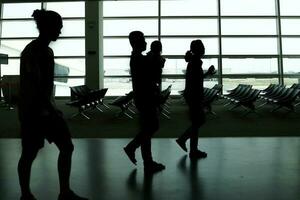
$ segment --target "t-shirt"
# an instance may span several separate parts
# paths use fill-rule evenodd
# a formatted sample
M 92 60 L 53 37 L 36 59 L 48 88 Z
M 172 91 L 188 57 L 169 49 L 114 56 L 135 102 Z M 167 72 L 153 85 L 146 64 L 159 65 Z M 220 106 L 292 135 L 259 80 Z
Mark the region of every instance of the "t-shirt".
M 29 43 L 24 49 L 21 54 L 20 71 L 20 86 L 19 109 L 19 117 L 20 121 L 33 119 L 41 116 L 46 115 L 51 112 L 54 108 L 52 102 L 52 98 L 54 75 L 54 57 L 52 49 L 46 46 L 42 45 L 38 39 Z

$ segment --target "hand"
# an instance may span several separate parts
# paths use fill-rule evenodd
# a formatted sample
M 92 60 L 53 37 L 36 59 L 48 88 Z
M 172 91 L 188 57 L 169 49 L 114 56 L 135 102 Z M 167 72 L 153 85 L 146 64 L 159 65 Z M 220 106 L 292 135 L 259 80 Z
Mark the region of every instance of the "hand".
M 187 51 L 185 55 L 185 57 L 184 57 L 186 62 L 190 62 L 192 58 L 192 54 L 193 55 L 191 51 Z
M 211 65 L 208 70 L 207 73 L 208 75 L 212 75 L 216 73 L 216 71 L 214 65 Z

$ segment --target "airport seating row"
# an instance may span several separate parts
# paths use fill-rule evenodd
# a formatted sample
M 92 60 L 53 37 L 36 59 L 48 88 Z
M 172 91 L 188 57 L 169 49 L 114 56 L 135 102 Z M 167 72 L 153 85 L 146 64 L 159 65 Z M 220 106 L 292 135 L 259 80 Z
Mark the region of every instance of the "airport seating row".
M 99 106 L 105 106 L 103 107 L 109 108 L 104 102 L 104 98 L 106 93 L 107 93 L 108 88 L 106 88 L 95 90 L 90 89 L 87 85 L 78 85 L 80 86 L 76 86 L 70 87 L 71 95 L 71 100 L 65 104 L 78 109 L 78 112 L 71 116 L 71 118 L 76 117 L 74 116 L 80 115 L 86 118 L 86 119 L 90 119 L 90 118 L 85 112 L 88 110 L 96 109 L 102 112 L 103 112 L 102 108 Z
M 117 116 L 126 116 L 132 119 L 133 119 L 133 113 L 134 115 L 137 111 L 135 107 L 134 101 L 133 98 L 133 91 L 132 91 L 122 96 L 118 97 L 110 103 L 110 105 L 115 106 L 121 109 L 121 110 L 118 114 L 117 112 Z M 165 117 L 169 119 L 170 119 L 170 112 L 169 107 L 170 109 L 170 104 L 168 100 L 170 96 L 171 92 L 172 85 L 169 85 L 167 88 L 161 91 L 159 99 L 159 109 L 161 114 Z

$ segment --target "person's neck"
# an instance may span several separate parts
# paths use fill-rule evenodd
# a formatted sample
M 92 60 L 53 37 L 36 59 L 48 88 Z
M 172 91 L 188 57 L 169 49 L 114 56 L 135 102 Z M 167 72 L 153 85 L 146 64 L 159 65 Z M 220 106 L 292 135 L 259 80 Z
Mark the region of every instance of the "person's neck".
M 141 54 L 143 53 L 139 50 L 134 49 L 133 48 L 132 53 L 137 54 Z
M 46 37 L 42 36 L 44 35 L 38 35 L 40 36 L 36 39 L 39 41 L 42 46 L 47 47 L 48 47 L 51 41 L 51 40 Z

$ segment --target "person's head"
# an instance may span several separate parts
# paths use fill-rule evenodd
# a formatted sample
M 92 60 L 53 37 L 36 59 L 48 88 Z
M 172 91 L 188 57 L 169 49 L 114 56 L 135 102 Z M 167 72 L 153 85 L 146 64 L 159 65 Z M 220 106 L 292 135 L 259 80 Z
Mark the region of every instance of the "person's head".
M 129 40 L 133 50 L 141 52 L 146 50 L 146 46 L 147 44 L 145 40 L 144 35 L 141 31 L 132 31 L 129 35 Z
M 202 57 L 205 53 L 205 48 L 201 40 L 193 40 L 190 45 L 190 49 L 193 54 L 194 55 Z
M 151 45 L 150 50 L 151 48 L 151 52 L 159 54 L 162 52 L 162 45 L 160 41 L 156 40 L 152 42 Z
M 32 15 L 37 25 L 40 35 L 41 36 L 50 40 L 51 41 L 56 41 L 61 32 L 63 25 L 61 16 L 57 13 L 53 11 L 41 9 L 42 10 L 35 10 Z

